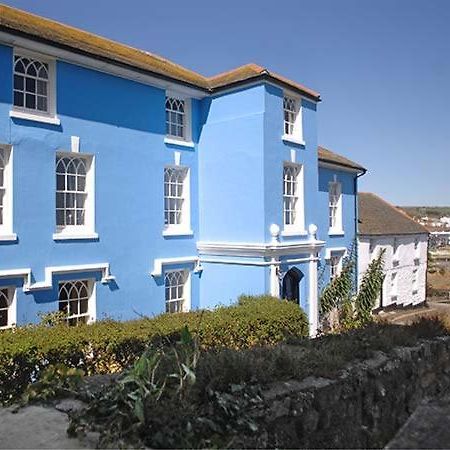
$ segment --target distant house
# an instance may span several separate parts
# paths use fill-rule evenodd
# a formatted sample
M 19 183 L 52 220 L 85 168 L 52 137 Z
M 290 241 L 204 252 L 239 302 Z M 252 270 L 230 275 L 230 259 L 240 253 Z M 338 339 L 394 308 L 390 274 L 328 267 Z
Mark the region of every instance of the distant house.
M 382 293 L 376 308 L 384 308 L 394 306 L 408 306 L 417 305 L 424 302 L 426 298 L 426 281 L 428 238 L 428 230 L 416 222 L 404 212 L 372 193 L 358 193 L 359 211 L 358 258 L 358 271 L 360 281 L 366 271 L 370 262 L 378 255 L 381 250 L 385 248 L 385 278 Z

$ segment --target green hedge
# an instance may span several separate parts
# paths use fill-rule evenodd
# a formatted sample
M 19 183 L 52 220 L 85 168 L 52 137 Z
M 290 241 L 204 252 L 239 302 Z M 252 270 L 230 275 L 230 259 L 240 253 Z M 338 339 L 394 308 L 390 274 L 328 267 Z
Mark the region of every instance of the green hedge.
M 62 363 L 70 367 L 82 368 L 87 375 L 119 372 L 137 359 L 149 344 L 160 341 L 164 338 L 174 339 L 185 325 L 199 338 L 200 345 L 204 348 L 216 348 L 225 347 L 237 349 L 246 348 L 258 345 L 272 345 L 283 340 L 287 336 L 306 336 L 308 332 L 308 323 L 305 315 L 297 305 L 266 296 L 260 297 L 241 297 L 238 304 L 230 307 L 220 307 L 211 311 L 198 311 L 176 314 L 164 314 L 151 318 L 125 322 L 101 321 L 94 324 L 71 327 L 60 325 L 51 327 L 39 326 L 30 326 L 0 332 L 0 403 L 6 403 L 18 398 L 29 383 L 37 378 L 39 372 L 50 364 Z

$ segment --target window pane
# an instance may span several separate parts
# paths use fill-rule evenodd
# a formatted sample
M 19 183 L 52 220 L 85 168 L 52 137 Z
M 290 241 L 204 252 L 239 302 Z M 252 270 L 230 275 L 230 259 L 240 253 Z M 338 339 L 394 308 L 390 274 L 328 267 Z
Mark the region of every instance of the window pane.
M 64 190 L 65 188 L 65 176 L 63 175 L 58 174 L 57 177 L 57 190 Z
M 38 80 L 37 83 L 37 92 L 38 94 L 46 96 L 47 94 L 47 82 L 40 80 Z
M 28 92 L 35 93 L 36 91 L 36 79 L 26 78 L 26 91 Z
M 17 90 L 23 90 L 24 88 L 24 77 L 19 75 L 14 75 L 14 89 Z
M 0 327 L 4 327 L 8 326 L 8 310 L 6 309 L 0 309 Z
M 47 111 L 47 99 L 44 97 L 38 96 L 37 99 L 37 109 L 40 111 Z
M 24 94 L 20 92 L 15 91 L 14 94 L 14 105 L 16 106 L 23 107 L 24 105 Z
M 34 94 L 26 94 L 26 101 L 25 105 L 27 108 L 34 109 L 36 108 L 36 99 Z

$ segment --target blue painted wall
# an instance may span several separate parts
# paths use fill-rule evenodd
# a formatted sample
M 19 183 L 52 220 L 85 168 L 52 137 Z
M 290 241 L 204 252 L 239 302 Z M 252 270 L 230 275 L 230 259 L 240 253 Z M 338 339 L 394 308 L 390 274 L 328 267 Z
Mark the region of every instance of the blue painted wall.
M 154 279 L 150 276 L 155 258 L 196 256 L 196 241 L 246 242 L 257 243 L 270 242 L 269 226 L 273 223 L 282 225 L 282 185 L 283 161 L 291 161 L 291 150 L 295 151 L 297 163 L 304 164 L 306 227 L 313 222 L 319 226 L 318 238 L 326 241 L 327 247 L 348 247 L 355 237 L 353 174 L 317 168 L 317 105 L 306 100 L 302 100 L 304 146 L 283 143 L 283 92 L 281 88 L 262 83 L 201 100 L 192 99 L 192 126 L 193 148 L 164 144 L 165 126 L 164 90 L 67 63 L 57 61 L 57 113 L 62 125 L 57 126 L 10 118 L 12 95 L 12 48 L 0 45 L 0 142 L 13 144 L 14 180 L 14 230 L 18 235 L 18 243 L 0 243 L 0 270 L 31 267 L 36 281 L 43 281 L 45 266 L 52 266 L 109 262 L 116 282 L 109 285 L 96 284 L 97 319 L 106 316 L 124 320 L 136 317 L 136 313 L 150 315 L 165 311 L 163 278 Z M 91 240 L 55 242 L 51 236 L 55 231 L 55 155 L 58 150 L 70 150 L 71 135 L 80 136 L 80 152 L 95 156 L 95 230 L 100 238 Z M 239 294 L 257 294 L 269 291 L 269 271 L 267 267 L 244 266 L 204 263 L 202 275 L 191 273 L 191 307 L 210 307 L 234 301 Z M 166 165 L 173 164 L 175 151 L 181 152 L 181 165 L 190 167 L 191 225 L 193 236 L 163 237 L 163 172 Z M 37 321 L 37 313 L 57 309 L 57 284 L 64 276 L 55 276 L 52 290 L 26 294 L 17 288 L 18 324 Z M 343 212 L 345 237 L 328 237 L 328 183 L 336 173 L 343 186 Z M 301 306 L 308 310 L 308 265 L 300 263 L 296 265 L 305 275 L 301 283 Z M 23 279 L 3 280 L 0 284 L 22 286 Z M 100 272 L 84 275 L 100 280 Z M 287 240 L 308 238 L 308 236 L 281 238 Z M 192 270 L 193 264 L 169 267 L 187 267 Z M 288 270 L 290 265 L 285 263 L 281 269 Z

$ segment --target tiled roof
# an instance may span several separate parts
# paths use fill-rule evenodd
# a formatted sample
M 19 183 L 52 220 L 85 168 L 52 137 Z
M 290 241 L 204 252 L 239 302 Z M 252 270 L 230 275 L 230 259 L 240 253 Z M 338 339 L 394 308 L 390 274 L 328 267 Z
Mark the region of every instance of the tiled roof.
M 362 166 L 340 155 L 335 153 L 330 150 L 320 146 L 318 148 L 318 157 L 319 161 L 332 164 L 338 165 L 366 173 L 366 169 Z
M 153 75 L 179 82 L 201 89 L 207 92 L 214 92 L 241 83 L 262 79 L 272 80 L 299 92 L 315 100 L 320 101 L 320 95 L 314 91 L 254 64 L 249 64 L 219 75 L 208 78 L 154 54 L 127 46 L 82 30 L 69 26 L 23 11 L 0 4 L 0 31 L 4 31 L 19 35 L 53 45 L 88 56 L 110 62 Z
M 422 234 L 428 234 L 428 230 L 408 216 L 405 212 L 372 193 L 358 193 L 359 215 L 359 235 L 387 235 Z

